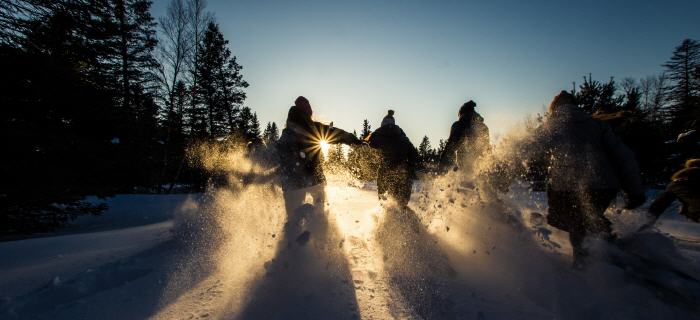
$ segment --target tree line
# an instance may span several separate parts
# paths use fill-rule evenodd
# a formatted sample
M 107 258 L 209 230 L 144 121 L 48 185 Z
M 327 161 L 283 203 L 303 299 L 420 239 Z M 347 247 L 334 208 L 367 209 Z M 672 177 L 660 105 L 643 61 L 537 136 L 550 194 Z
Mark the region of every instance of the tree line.
M 204 141 L 215 142 L 231 136 L 242 142 L 259 139 L 274 140 L 278 134 L 276 124 L 270 122 L 262 134 L 256 113 L 244 104 L 248 85 L 241 73 L 242 69 L 204 0 L 172 0 L 164 16 L 156 20 L 151 14 L 151 0 L 3 0 L 0 4 L 0 67 L 5 73 L 0 79 L 0 118 L 5 154 L 0 161 L 2 176 L 0 187 L 0 233 L 21 233 L 50 230 L 81 213 L 98 213 L 105 208 L 97 201 L 84 201 L 84 195 L 108 196 L 117 193 L 148 192 L 170 192 L 180 184 L 202 189 L 206 182 L 206 173 L 188 162 L 186 150 L 192 145 Z
M 618 81 L 613 77 L 603 81 L 595 79 L 591 75 L 583 76 L 580 83 L 573 82 L 571 90 L 577 100 L 578 106 L 596 118 L 609 124 L 630 148 L 635 152 L 645 183 L 650 184 L 661 184 L 667 182 L 671 173 L 679 169 L 687 158 L 700 156 L 700 149 L 698 145 L 700 130 L 700 42 L 690 39 L 684 39 L 673 51 L 669 60 L 662 64 L 664 69 L 661 73 L 640 79 L 628 78 Z M 329 151 L 328 162 L 330 167 L 347 169 L 356 177 L 362 180 L 373 180 L 378 162 L 376 152 L 368 148 L 360 148 L 350 151 L 346 156 L 339 147 L 334 147 Z M 424 136 L 417 147 L 419 158 L 419 170 L 434 174 L 445 147 L 445 141 L 441 139 L 436 147 L 432 146 L 428 137 Z M 533 133 L 544 121 L 542 114 L 529 119 L 528 129 Z M 366 138 L 372 130 L 366 118 L 363 122 L 360 138 Z M 541 179 L 544 177 L 534 177 L 546 172 L 535 164 L 532 170 L 530 179 Z

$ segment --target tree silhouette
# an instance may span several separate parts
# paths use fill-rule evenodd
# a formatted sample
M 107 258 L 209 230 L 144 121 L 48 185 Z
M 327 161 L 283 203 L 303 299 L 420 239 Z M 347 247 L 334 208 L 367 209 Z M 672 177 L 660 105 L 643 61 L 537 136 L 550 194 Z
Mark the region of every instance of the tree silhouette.
M 243 80 L 240 72 L 242 68 L 238 63 L 228 47 L 228 41 L 224 39 L 216 23 L 210 22 L 204 35 L 204 39 L 198 50 L 198 64 L 196 72 L 198 81 L 195 90 L 195 95 L 202 105 L 195 108 L 194 116 L 199 118 L 206 117 L 208 137 L 214 137 L 234 133 L 238 126 L 247 124 L 241 124 L 236 118 L 241 104 L 246 97 L 242 89 L 249 85 Z
M 371 126 L 366 118 L 363 120 L 362 131 L 360 135 L 360 139 L 363 140 L 367 138 L 371 133 Z
M 262 134 L 263 141 L 268 145 L 269 145 L 277 141 L 279 137 L 279 132 L 277 126 L 275 122 L 268 122 Z
M 675 128 L 677 133 L 686 128 L 693 119 L 697 119 L 700 101 L 698 101 L 700 93 L 700 78 L 697 71 L 700 67 L 700 43 L 694 40 L 689 39 L 685 39 L 680 45 L 676 47 L 670 59 L 663 65 L 666 69 L 666 74 L 670 82 L 668 89 L 669 96 L 671 101 L 671 128 Z
M 434 160 L 435 156 L 435 152 L 432 147 L 429 139 L 426 135 L 422 139 L 418 149 L 419 160 L 422 165 L 422 167 L 426 167 L 430 165 Z

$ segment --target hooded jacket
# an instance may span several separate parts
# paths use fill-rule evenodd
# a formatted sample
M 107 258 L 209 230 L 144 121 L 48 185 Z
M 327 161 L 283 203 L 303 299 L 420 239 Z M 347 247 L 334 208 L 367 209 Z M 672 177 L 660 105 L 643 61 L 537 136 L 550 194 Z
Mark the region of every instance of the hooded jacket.
M 548 184 L 551 189 L 557 191 L 571 191 L 605 189 L 612 190 L 623 190 L 629 195 L 639 195 L 643 194 L 638 164 L 631 150 L 619 139 L 608 125 L 600 121 L 595 120 L 585 112 L 572 104 L 559 105 L 550 113 L 549 117 L 541 129 L 538 145 L 528 148 L 537 152 L 546 152 L 548 164 Z
M 440 163 L 441 168 L 446 169 L 451 165 L 464 166 L 462 162 L 470 156 L 478 157 L 489 149 L 489 132 L 488 128 L 484 123 L 483 118 L 477 111 L 472 111 L 461 115 L 458 121 L 454 122 L 451 128 L 449 137 L 445 145 L 445 148 L 441 156 Z

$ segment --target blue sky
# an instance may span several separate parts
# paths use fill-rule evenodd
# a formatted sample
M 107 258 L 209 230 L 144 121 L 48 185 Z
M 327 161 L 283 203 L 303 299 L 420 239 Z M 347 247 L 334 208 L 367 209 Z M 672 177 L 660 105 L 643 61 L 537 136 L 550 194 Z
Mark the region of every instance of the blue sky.
M 700 40 L 700 0 L 644 1 L 450 1 L 240 1 L 208 0 L 208 10 L 213 12 L 232 50 L 243 66 L 244 77 L 249 83 L 247 105 L 257 112 L 263 126 L 268 120 L 283 125 L 288 108 L 299 94 L 310 99 L 316 120 L 334 122 L 336 126 L 351 131 L 360 128 L 365 117 L 376 128 L 389 107 L 396 110 L 396 120 L 417 146 L 423 134 L 428 136 L 436 147 L 438 139 L 446 138 L 459 106 L 467 100 L 474 99 L 493 135 L 497 135 L 526 115 L 541 112 L 554 94 L 590 73 L 599 80 L 645 77 L 663 71 L 661 65 L 669 58 L 673 49 L 685 38 Z M 154 0 L 153 11 L 155 17 L 162 16 L 169 0 Z

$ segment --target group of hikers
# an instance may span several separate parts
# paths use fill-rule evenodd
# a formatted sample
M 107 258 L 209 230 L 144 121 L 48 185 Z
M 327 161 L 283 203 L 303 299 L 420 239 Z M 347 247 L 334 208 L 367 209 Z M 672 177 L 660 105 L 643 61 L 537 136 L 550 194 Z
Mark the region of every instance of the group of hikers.
M 499 165 L 502 175 L 512 177 L 525 170 L 529 159 L 546 159 L 546 190 L 549 210 L 547 221 L 551 226 L 568 232 L 573 250 L 574 266 L 580 267 L 584 265 L 587 252 L 583 244 L 586 236 L 595 235 L 605 239 L 613 239 L 610 221 L 605 217 L 604 212 L 621 191 L 625 193 L 626 209 L 634 209 L 644 204 L 646 199 L 640 176 L 640 170 L 634 155 L 606 123 L 595 119 L 577 106 L 575 96 L 562 90 L 551 102 L 548 108 L 546 121 L 528 138 L 521 143 L 518 154 L 522 159 Z M 324 188 L 326 180 L 323 168 L 323 160 L 318 146 L 320 137 L 326 137 L 329 144 L 345 144 L 351 147 L 365 145 L 377 150 L 382 158 L 377 170 L 377 187 L 380 200 L 392 199 L 398 207 L 406 207 L 409 202 L 419 156 L 417 150 L 395 120 L 393 110 L 389 110 L 380 127 L 363 139 L 345 131 L 313 120 L 313 111 L 309 100 L 300 95 L 289 110 L 286 125 L 274 147 L 277 165 L 276 175 L 280 178 L 287 213 L 291 216 L 304 202 L 307 194 L 311 195 L 315 208 L 323 212 L 326 200 Z M 475 164 L 490 153 L 489 131 L 482 116 L 475 110 L 477 104 L 470 100 L 461 106 L 438 164 L 438 172 L 444 174 L 457 170 L 466 176 L 476 177 L 484 173 Z M 666 191 L 652 203 L 649 209 L 653 222 L 676 199 L 682 203 L 681 214 L 696 222 L 700 222 L 700 159 L 690 159 L 682 170 L 673 175 Z

